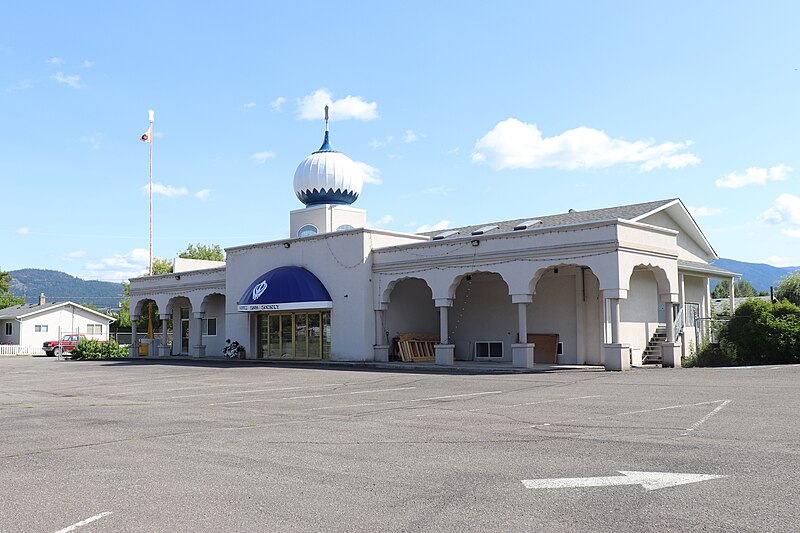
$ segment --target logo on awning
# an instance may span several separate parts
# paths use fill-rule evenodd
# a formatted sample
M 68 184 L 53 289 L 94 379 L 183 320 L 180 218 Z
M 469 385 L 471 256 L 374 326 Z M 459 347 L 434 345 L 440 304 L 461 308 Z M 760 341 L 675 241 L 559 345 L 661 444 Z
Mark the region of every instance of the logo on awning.
M 259 299 L 259 298 L 264 292 L 267 288 L 268 285 L 266 280 L 263 281 L 253 288 L 252 294 L 252 298 L 254 301 Z

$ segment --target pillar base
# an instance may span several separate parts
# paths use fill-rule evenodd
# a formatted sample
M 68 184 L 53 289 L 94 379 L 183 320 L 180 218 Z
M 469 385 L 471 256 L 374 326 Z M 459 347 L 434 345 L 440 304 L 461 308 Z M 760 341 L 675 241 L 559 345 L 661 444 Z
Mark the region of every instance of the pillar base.
M 666 342 L 661 344 L 662 358 L 662 367 L 681 368 L 681 345 L 678 343 L 672 343 Z
M 160 345 L 158 348 L 158 352 L 160 357 L 166 357 L 170 356 L 170 346 L 168 345 Z
M 520 344 L 511 344 L 512 352 L 512 366 L 516 368 L 534 368 L 534 343 L 522 343 Z
M 438 365 L 452 366 L 454 363 L 454 351 L 455 345 L 451 344 L 435 344 L 435 363 Z
M 630 354 L 630 362 L 631 366 L 640 367 L 643 365 L 643 350 L 635 350 L 631 349 Z
M 129 347 L 129 357 L 134 358 L 139 358 L 139 352 L 138 354 L 139 349 L 138 344 L 131 344 Z
M 619 371 L 630 370 L 630 346 L 627 344 L 611 343 L 613 344 L 604 344 L 604 350 L 605 370 L 612 371 Z
M 192 347 L 193 349 L 191 353 L 190 352 L 190 357 L 195 358 L 201 358 L 205 357 L 206 353 L 206 346 L 204 345 L 197 345 Z
M 389 345 L 373 345 L 373 360 L 377 362 L 389 362 Z

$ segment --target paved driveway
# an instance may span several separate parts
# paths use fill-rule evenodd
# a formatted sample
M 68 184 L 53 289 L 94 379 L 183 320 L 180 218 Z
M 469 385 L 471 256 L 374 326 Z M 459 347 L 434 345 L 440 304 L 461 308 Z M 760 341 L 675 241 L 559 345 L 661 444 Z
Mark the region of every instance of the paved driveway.
M 791 531 L 800 530 L 800 366 L 744 369 L 642 369 L 621 373 L 574 369 L 530 374 L 452 375 L 402 372 L 296 368 L 222 363 L 57 361 L 45 358 L 0 359 L 0 532 L 127 531 Z M 707 474 L 713 478 L 682 485 L 658 488 L 669 481 L 663 473 Z M 618 472 L 656 472 L 624 476 Z

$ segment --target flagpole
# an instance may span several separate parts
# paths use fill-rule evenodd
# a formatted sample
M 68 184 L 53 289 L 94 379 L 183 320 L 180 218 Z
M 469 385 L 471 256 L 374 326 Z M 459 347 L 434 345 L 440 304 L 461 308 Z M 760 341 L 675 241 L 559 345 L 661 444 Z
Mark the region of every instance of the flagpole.
M 149 275 L 153 275 L 153 182 L 152 178 L 153 160 L 153 132 L 154 110 L 150 109 L 149 112 L 150 133 L 149 138 Z

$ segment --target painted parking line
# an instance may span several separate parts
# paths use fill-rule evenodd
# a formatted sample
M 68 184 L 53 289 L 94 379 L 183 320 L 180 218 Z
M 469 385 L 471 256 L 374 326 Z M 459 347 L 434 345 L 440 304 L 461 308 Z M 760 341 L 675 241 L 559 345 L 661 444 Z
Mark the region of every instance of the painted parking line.
M 68 533 L 76 530 L 79 528 L 96 521 L 104 517 L 113 514 L 109 511 L 106 511 L 93 516 L 69 526 L 60 530 L 54 533 Z
M 183 399 L 210 396 L 215 396 L 236 395 L 269 392 L 277 392 L 291 390 L 299 390 L 312 388 L 333 387 L 342 386 L 345 384 L 339 383 L 334 383 L 332 384 L 327 384 L 300 386 L 284 387 L 261 389 L 256 389 L 241 391 L 213 392 L 189 395 L 176 396 L 164 398 L 163 400 Z M 210 405 L 220 405 L 215 403 Z
M 727 399 L 720 405 L 706 415 L 701 419 L 693 424 L 688 428 L 684 434 L 684 436 L 689 435 L 689 433 L 695 430 L 703 424 L 709 419 L 713 416 L 717 414 L 720 410 L 730 403 L 733 400 Z
M 175 392 L 186 390 L 206 389 L 224 387 L 242 386 L 263 385 L 273 383 L 272 381 L 261 381 L 260 382 L 221 384 L 210 385 L 202 384 L 197 384 L 192 386 L 170 389 L 156 389 L 141 391 L 143 390 L 137 390 L 106 395 L 109 397 L 132 395 L 137 395 L 158 393 Z
M 209 405 L 223 405 L 249 403 L 263 402 L 267 401 L 284 400 L 314 399 L 318 398 L 344 396 L 351 395 L 388 392 L 405 390 L 416 389 L 416 387 L 404 387 L 381 389 L 376 389 L 360 391 L 355 391 L 342 393 L 326 394 L 299 396 L 246 400 L 235 401 L 218 403 Z
M 490 391 L 486 392 L 471 393 L 424 398 L 420 398 L 401 400 L 395 400 L 379 402 L 370 402 L 358 404 L 317 407 L 304 409 L 304 411 L 313 411 L 348 408 L 383 405 L 391 404 L 393 405 L 405 403 L 409 403 L 431 401 L 435 401 L 444 399 L 448 399 L 470 397 L 498 394 L 502 393 L 504 391 Z
M 713 401 L 709 401 L 701 402 L 690 404 L 685 404 L 661 407 L 657 408 L 639 410 L 620 413 L 614 414 L 609 416 L 618 416 L 635 414 L 639 414 L 658 411 L 675 409 L 698 406 L 707 405 L 718 403 L 726 403 L 731 400 L 715 400 Z
M 535 405 L 551 403 L 557 403 L 563 401 L 571 401 L 595 398 L 601 397 L 601 395 L 591 395 L 589 396 L 584 396 L 567 398 L 544 400 L 515 404 L 497 406 L 471 409 L 467 412 L 473 412 L 503 409 L 512 408 Z

